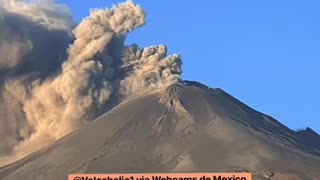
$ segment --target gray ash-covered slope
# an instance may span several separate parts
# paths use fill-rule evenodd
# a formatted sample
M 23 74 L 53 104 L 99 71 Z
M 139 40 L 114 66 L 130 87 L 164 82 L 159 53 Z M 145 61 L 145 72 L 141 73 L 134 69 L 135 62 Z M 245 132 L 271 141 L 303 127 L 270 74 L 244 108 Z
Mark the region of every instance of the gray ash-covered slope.
M 173 85 L 165 89 L 144 95 L 133 97 L 98 118 L 93 122 L 59 140 L 52 145 L 17 162 L 0 169 L 0 179 L 5 180 L 23 179 L 28 180 L 61 180 L 66 179 L 67 175 L 73 173 L 122 173 L 163 172 L 222 172 L 249 171 L 254 174 L 254 179 L 282 179 L 286 178 L 311 179 L 320 179 L 320 148 L 313 143 L 320 137 L 317 133 L 312 133 L 312 142 L 308 142 L 310 132 L 298 133 L 289 129 L 271 117 L 256 111 L 237 100 L 222 90 L 210 88 L 195 82 L 185 81 L 183 85 Z

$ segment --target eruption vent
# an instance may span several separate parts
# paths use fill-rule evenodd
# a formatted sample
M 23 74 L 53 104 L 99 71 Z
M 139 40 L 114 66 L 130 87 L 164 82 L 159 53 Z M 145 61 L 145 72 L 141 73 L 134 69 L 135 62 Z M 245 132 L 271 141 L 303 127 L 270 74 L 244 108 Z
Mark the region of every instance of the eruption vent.
M 163 45 L 141 48 L 136 45 L 126 46 L 124 42 L 127 33 L 145 24 L 145 14 L 141 7 L 130 1 L 119 4 L 111 9 L 97 9 L 92 11 L 89 16 L 76 26 L 72 20 L 72 16 L 67 7 L 49 0 L 35 2 L 11 0 L 0 0 L 0 94 L 0 166 L 4 165 L 21 158 L 51 143 L 100 115 L 111 101 L 117 100 L 117 103 L 129 96 L 143 90 L 150 91 L 165 87 L 174 83 L 180 82 L 181 68 L 180 55 L 167 56 L 167 48 Z

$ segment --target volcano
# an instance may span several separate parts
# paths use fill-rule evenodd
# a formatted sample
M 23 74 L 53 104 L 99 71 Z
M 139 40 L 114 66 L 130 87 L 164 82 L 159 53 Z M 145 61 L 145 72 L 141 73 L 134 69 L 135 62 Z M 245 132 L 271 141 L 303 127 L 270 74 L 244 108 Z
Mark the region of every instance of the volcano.
M 130 97 L 92 122 L 60 139 L 54 143 L 18 161 L 0 169 L 0 179 L 5 180 L 60 180 L 67 179 L 68 174 L 77 173 L 140 173 L 205 172 L 251 172 L 254 179 L 301 179 L 305 180 L 320 179 L 320 136 L 310 128 L 303 131 L 293 131 L 273 118 L 249 107 L 221 89 L 217 88 L 211 88 L 200 83 L 191 81 L 183 81 L 183 83 L 175 84 L 147 93 L 141 93 Z

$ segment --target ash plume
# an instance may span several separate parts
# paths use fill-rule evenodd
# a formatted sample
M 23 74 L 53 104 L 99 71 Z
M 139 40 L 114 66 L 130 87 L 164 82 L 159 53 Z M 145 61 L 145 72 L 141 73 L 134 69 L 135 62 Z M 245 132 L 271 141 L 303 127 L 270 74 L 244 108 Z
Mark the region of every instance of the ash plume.
M 145 24 L 145 14 L 142 8 L 131 1 L 124 2 L 109 9 L 96 9 L 91 11 L 90 15 L 77 25 L 72 21 L 72 15 L 68 8 L 51 0 L 39 1 L 0 0 L 0 136 L 0 166 L 10 163 L 52 143 L 58 139 L 96 118 L 104 112 L 106 106 L 111 103 L 112 99 L 122 100 L 141 91 L 152 91 L 175 83 L 180 82 L 181 68 L 182 63 L 179 55 L 167 56 L 167 47 L 163 45 L 141 48 L 136 45 L 125 45 L 126 34 Z

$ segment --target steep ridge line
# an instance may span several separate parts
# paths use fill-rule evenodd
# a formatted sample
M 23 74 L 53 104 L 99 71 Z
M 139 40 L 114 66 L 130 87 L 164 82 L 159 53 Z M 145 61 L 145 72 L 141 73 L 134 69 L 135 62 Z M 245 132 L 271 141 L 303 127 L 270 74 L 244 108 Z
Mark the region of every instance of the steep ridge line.
M 7 180 L 22 178 L 29 180 L 45 178 L 49 180 L 65 178 L 70 172 L 91 173 L 144 172 L 198 172 L 211 171 L 215 172 L 237 170 L 241 169 L 255 174 L 256 179 L 264 177 L 265 173 L 271 171 L 273 177 L 283 174 L 295 175 L 303 180 L 320 175 L 320 157 L 316 155 L 311 156 L 307 149 L 298 149 L 294 146 L 285 147 L 286 142 L 282 139 L 276 140 L 269 138 L 273 136 L 278 137 L 277 131 L 285 130 L 263 116 L 253 116 L 243 111 L 228 98 L 215 89 L 205 88 L 184 84 L 175 84 L 163 89 L 138 96 L 123 102 L 91 123 L 59 140 L 51 146 L 42 150 L 23 160 L 0 169 L 0 179 Z

